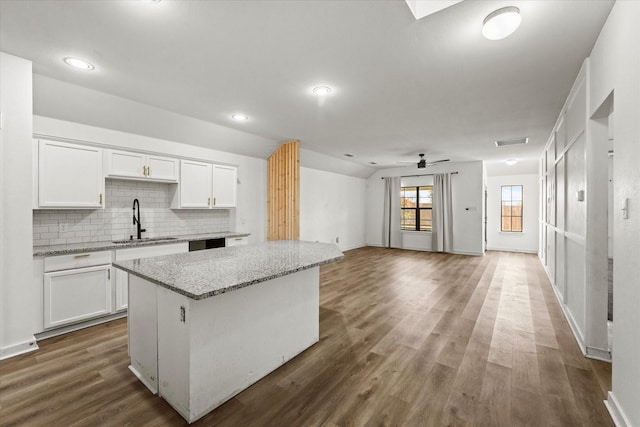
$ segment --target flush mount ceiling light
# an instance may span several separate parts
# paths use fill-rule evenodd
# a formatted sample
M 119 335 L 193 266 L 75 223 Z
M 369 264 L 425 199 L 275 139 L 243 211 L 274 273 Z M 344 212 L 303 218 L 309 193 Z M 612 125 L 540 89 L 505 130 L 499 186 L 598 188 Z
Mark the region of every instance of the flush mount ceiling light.
M 313 92 L 315 95 L 322 96 L 330 94 L 332 90 L 330 87 L 326 86 L 318 86 L 313 88 Z
M 244 114 L 240 113 L 236 113 L 231 116 L 232 118 L 233 119 L 237 121 L 247 121 L 249 117 Z
M 482 33 L 484 37 L 490 40 L 500 40 L 512 34 L 519 26 L 521 22 L 520 9 L 514 6 L 509 6 L 496 10 L 491 13 L 484 19 Z
M 343 155 L 346 157 L 352 158 L 355 157 L 353 154 L 347 153 Z
M 517 159 L 508 159 L 504 161 L 506 162 L 505 163 L 510 166 L 515 165 L 517 163 Z
M 70 66 L 83 70 L 94 70 L 95 68 L 92 64 L 80 59 L 71 57 L 67 57 L 63 58 L 64 62 Z

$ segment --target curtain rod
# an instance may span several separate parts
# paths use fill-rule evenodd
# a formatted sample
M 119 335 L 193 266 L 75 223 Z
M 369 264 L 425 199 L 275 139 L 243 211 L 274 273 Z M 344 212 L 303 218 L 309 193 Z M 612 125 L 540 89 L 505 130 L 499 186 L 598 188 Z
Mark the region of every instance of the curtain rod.
M 418 175 L 414 175 L 400 176 L 400 178 L 411 177 L 429 176 L 433 176 L 436 174 L 422 174 Z M 450 174 L 458 174 L 458 172 L 456 171 L 454 172 L 450 172 Z M 386 177 L 381 177 L 381 179 L 388 178 Z

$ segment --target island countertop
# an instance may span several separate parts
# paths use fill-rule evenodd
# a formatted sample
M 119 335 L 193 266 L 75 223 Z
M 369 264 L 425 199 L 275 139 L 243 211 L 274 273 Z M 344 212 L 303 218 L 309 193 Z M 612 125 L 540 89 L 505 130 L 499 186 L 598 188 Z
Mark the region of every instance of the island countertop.
M 302 241 L 282 240 L 243 246 L 229 247 L 125 261 L 114 262 L 113 266 L 163 287 L 196 300 L 203 299 L 331 262 L 342 258 L 343 254 L 335 244 L 319 243 Z

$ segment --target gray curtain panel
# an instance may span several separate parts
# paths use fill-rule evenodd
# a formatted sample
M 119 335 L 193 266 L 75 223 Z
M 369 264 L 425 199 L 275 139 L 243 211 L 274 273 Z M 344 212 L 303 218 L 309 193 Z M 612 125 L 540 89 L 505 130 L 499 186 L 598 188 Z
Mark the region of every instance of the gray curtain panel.
M 400 205 L 401 177 L 384 177 L 384 212 L 382 232 L 382 241 L 384 246 L 390 248 L 401 248 L 402 244 L 401 234 Z
M 453 238 L 452 209 L 451 174 L 434 174 L 433 194 L 432 215 L 432 250 L 439 252 L 451 252 L 452 248 Z

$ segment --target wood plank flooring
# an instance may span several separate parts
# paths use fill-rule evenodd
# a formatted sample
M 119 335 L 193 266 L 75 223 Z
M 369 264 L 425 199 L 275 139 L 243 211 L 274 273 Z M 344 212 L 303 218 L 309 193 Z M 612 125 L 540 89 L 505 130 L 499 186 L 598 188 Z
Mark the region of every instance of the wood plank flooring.
M 597 426 L 613 426 L 602 401 L 610 387 L 611 365 L 582 357 L 536 255 L 489 251 L 484 258 L 367 247 L 347 252 L 344 260 L 321 267 L 320 342 L 194 424 L 206 426 Z M 154 396 L 128 371 L 126 318 L 40 342 L 41 350 L 0 362 L 0 426 L 115 426 L 128 425 L 181 426 L 187 423 L 161 399 Z

